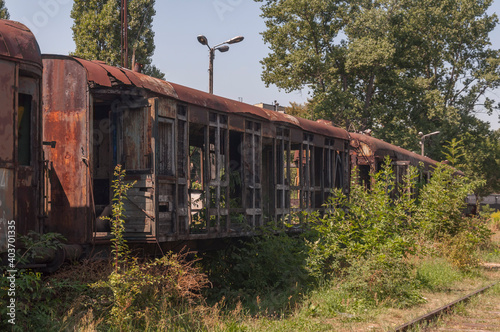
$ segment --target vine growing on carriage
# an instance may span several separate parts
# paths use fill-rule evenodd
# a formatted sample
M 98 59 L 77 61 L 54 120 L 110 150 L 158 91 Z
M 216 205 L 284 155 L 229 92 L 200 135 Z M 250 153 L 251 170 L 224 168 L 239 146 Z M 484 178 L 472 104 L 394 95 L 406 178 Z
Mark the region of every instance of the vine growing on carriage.
M 124 201 L 126 198 L 126 194 L 129 189 L 135 185 L 136 181 L 129 183 L 124 183 L 125 170 L 122 170 L 121 165 L 117 164 L 114 170 L 114 179 L 112 183 L 113 194 L 112 215 L 111 217 L 106 216 L 100 218 L 110 221 L 111 225 L 111 233 L 114 237 L 111 239 L 112 245 L 112 255 L 114 258 L 113 264 L 116 272 L 121 268 L 119 267 L 125 263 L 129 252 L 128 246 L 124 237 L 125 227 L 124 213 L 125 213 Z

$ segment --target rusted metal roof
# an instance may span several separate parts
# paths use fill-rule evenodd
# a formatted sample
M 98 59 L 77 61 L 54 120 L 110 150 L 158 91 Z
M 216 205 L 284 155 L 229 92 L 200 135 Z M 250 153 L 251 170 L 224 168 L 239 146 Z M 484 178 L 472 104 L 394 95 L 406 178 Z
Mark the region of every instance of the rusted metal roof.
M 159 94 L 177 98 L 177 96 L 174 89 L 168 82 L 155 78 L 124 68 L 120 68 L 108 65 L 101 61 L 94 60 L 92 61 L 87 60 L 76 57 L 67 57 L 67 58 L 76 60 L 86 69 L 88 81 L 104 87 L 113 87 L 113 81 L 118 81 L 125 85 L 138 87 L 147 89 L 151 91 Z
M 351 138 L 351 146 L 358 149 L 360 141 L 368 146 L 375 157 L 382 158 L 386 156 L 397 157 L 398 160 L 405 160 L 410 161 L 412 165 L 416 166 L 419 162 L 423 162 L 426 165 L 436 165 L 437 161 L 402 148 L 373 137 L 367 135 L 356 133 L 350 133 Z
M 299 121 L 301 127 L 306 130 L 320 134 L 326 136 L 339 138 L 347 140 L 349 139 L 349 135 L 346 130 L 332 125 L 328 125 L 324 123 L 305 119 L 297 118 Z
M 236 101 L 191 88 L 174 83 L 170 83 L 174 88 L 177 93 L 179 99 L 185 102 L 215 110 L 223 111 L 229 113 L 243 113 L 266 119 L 267 119 L 267 113 L 262 109 L 242 102 Z
M 349 138 L 347 131 L 343 129 L 329 125 L 299 118 L 279 112 L 269 110 L 241 102 L 225 98 L 197 90 L 173 83 L 169 83 L 174 87 L 179 99 L 185 102 L 216 110 L 224 111 L 230 113 L 242 113 L 254 116 L 273 122 L 280 122 L 292 125 L 314 133 L 348 140 Z
M 20 61 L 27 62 L 38 65 L 41 69 L 42 61 L 39 46 L 32 32 L 24 25 L 18 22 L 0 19 L 0 56 L 18 59 Z
M 211 94 L 181 85 L 165 81 L 123 68 L 114 67 L 106 64 L 101 61 L 92 61 L 86 60 L 76 57 L 62 57 L 76 60 L 86 69 L 88 81 L 100 86 L 107 87 L 111 87 L 118 84 L 133 86 L 146 89 L 158 94 L 168 96 L 190 104 L 197 105 L 206 108 L 229 113 L 240 113 L 256 117 L 273 122 L 280 122 L 289 124 L 317 134 L 345 139 L 349 139 L 348 133 L 343 129 L 326 124 L 298 118 L 278 112 L 263 109 L 259 107 Z

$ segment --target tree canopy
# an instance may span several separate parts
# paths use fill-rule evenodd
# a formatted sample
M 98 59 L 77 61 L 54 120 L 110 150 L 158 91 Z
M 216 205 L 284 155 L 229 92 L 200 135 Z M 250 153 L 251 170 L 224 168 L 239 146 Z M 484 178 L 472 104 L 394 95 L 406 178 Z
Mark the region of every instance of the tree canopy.
M 500 87 L 500 51 L 491 48 L 489 34 L 496 26 L 499 18 L 486 12 L 493 0 L 353 0 L 254 0 L 262 3 L 261 10 L 267 28 L 262 34 L 271 51 L 261 62 L 263 66 L 262 78 L 267 85 L 273 84 L 288 92 L 305 88 L 310 89 L 309 113 L 315 117 L 332 120 L 334 124 L 352 131 L 371 129 L 376 137 L 414 151 L 419 149 L 418 132 L 428 133 L 439 130 L 441 134 L 426 143 L 426 152 L 431 157 L 441 161 L 444 157 L 442 144 L 457 137 L 463 139 L 464 149 L 469 153 L 475 153 L 479 146 L 498 145 L 498 140 L 487 124 L 474 116 L 481 111 L 491 114 L 500 110 L 500 103 L 490 98 L 488 92 Z M 498 164 L 500 154 L 493 157 Z
M 262 77 L 266 84 L 274 84 L 288 92 L 308 87 L 312 91 L 311 106 L 316 116 L 329 118 L 338 125 L 359 130 L 370 129 L 389 139 L 390 133 L 403 130 L 414 136 L 420 131 L 429 132 L 446 125 L 452 127 L 468 122 L 469 116 L 480 109 L 491 113 L 500 107 L 484 93 L 500 86 L 499 65 L 499 51 L 491 49 L 488 35 L 497 23 L 497 15 L 487 15 L 486 11 L 492 0 L 445 0 L 441 1 L 425 0 L 361 0 L 355 1 L 327 0 L 255 0 L 264 3 L 261 8 L 267 29 L 261 34 L 272 52 L 262 60 L 264 69 Z M 406 143 L 401 136 L 398 143 Z
M 4 0 L 0 0 L 0 19 L 9 19 L 10 17 L 10 16 L 6 7 L 5 6 L 5 2 Z
M 71 16 L 74 20 L 73 31 L 73 38 L 76 44 L 76 50 L 71 54 L 87 59 L 95 59 L 104 61 L 112 65 L 119 65 L 121 60 L 120 5 L 120 0 L 74 0 Z M 153 18 L 156 13 L 154 8 L 155 0 L 128 0 L 128 34 L 129 62 L 128 67 L 131 68 L 133 55 L 135 54 L 135 62 L 143 64 L 143 73 L 164 79 L 164 74 L 152 64 L 151 58 L 154 52 L 154 33 L 152 29 Z

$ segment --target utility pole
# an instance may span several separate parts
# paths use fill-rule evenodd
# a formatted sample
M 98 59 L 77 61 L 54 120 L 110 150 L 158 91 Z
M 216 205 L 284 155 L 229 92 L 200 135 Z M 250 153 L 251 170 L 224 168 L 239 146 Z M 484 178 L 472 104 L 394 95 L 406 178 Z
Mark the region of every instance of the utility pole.
M 422 132 L 419 132 L 418 134 L 421 140 L 420 142 L 421 148 L 421 155 L 423 156 L 425 155 L 424 150 L 425 152 L 425 139 L 430 136 L 439 134 L 440 132 L 441 131 L 437 131 L 427 134 L 424 135 Z
M 231 39 L 219 44 L 215 45 L 213 48 L 208 45 L 208 39 L 203 35 L 199 35 L 197 38 L 200 44 L 208 46 L 209 51 L 209 93 L 213 95 L 213 64 L 215 56 L 215 50 L 219 50 L 221 52 L 227 52 L 230 47 L 224 44 L 232 44 L 240 42 L 245 38 L 243 36 L 239 36 L 231 38 Z
M 127 0 L 121 0 L 121 63 L 122 67 L 127 68 L 128 68 L 128 19 Z

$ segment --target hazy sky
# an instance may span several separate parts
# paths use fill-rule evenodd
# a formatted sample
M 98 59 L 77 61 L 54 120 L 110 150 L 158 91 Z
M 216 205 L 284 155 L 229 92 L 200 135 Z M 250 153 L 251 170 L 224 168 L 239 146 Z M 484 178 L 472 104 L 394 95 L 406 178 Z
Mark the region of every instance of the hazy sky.
M 202 34 L 206 36 L 211 47 L 240 34 L 246 38 L 241 43 L 230 45 L 230 50 L 225 53 L 216 52 L 214 64 L 214 93 L 218 95 L 252 104 L 263 102 L 272 104 L 275 99 L 280 105 L 288 106 L 290 102 L 305 102 L 308 96 L 307 91 L 286 93 L 273 86 L 267 88 L 261 80 L 262 66 L 260 62 L 269 52 L 268 47 L 263 43 L 260 33 L 266 28 L 260 15 L 260 3 L 248 0 L 156 0 L 156 14 L 153 25 L 156 47 L 153 62 L 166 76 L 166 80 L 208 92 L 208 48 L 198 43 L 196 36 Z M 73 22 L 70 16 L 73 0 L 4 0 L 12 20 L 23 22 L 34 32 L 38 40 L 42 53 L 67 54 L 75 49 L 71 28 Z M 490 37 L 494 48 L 500 48 L 500 25 Z M 498 13 L 500 9 L 500 0 L 495 0 L 489 11 Z M 493 128 L 500 128 L 497 115 L 489 119 L 482 118 L 491 122 Z M 491 96 L 500 102 L 500 91 L 494 91 Z

